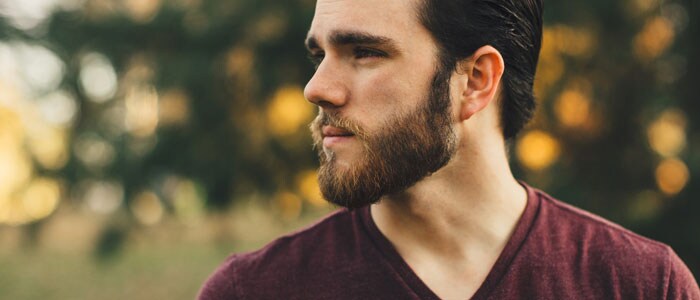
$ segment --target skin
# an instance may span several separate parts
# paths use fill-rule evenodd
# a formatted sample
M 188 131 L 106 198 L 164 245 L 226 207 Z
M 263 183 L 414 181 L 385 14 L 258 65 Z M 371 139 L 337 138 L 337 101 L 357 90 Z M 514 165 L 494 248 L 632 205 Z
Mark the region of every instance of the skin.
M 450 79 L 451 113 L 458 146 L 457 152 L 446 166 L 402 192 L 383 196 L 380 202 L 371 206 L 372 217 L 382 233 L 390 240 L 401 256 L 430 289 L 443 299 L 463 299 L 471 297 L 481 285 L 508 241 L 526 205 L 526 192 L 513 177 L 509 167 L 499 119 L 498 98 L 501 77 L 505 67 L 500 53 L 492 47 L 484 46 L 460 63 Z M 316 58 L 319 67 L 305 88 L 305 96 L 321 110 L 351 119 L 368 132 L 381 130 L 390 116 L 418 107 L 425 98 L 436 67 L 438 48 L 430 34 L 419 22 L 415 13 L 416 3 L 403 0 L 318 0 L 307 43 L 312 56 Z M 333 153 L 335 161 L 340 168 L 349 168 L 361 158 L 362 146 L 354 136 L 338 138 L 325 137 L 322 150 Z M 348 38 L 349 32 L 383 38 L 377 44 Z

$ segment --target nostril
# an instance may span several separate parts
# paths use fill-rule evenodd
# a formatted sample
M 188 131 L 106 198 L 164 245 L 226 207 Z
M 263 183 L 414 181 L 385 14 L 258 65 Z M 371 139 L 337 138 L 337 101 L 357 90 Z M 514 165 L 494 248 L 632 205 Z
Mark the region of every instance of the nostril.
M 315 102 L 314 103 L 322 108 L 326 109 L 330 109 L 338 106 L 332 103 L 334 102 L 323 100 Z

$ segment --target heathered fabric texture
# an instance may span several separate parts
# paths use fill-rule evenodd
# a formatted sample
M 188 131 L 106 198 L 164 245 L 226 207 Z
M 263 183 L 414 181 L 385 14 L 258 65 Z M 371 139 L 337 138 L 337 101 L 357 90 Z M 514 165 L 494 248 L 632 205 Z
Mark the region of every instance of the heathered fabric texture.
M 487 277 L 472 299 L 700 299 L 700 290 L 691 273 L 670 247 L 635 234 L 599 217 L 558 201 L 540 191 L 526 186 L 528 193 L 527 206 L 512 236 Z M 230 256 L 205 283 L 199 294 L 200 300 L 237 299 L 439 299 L 436 295 L 421 281 L 377 228 L 371 217 L 369 207 L 352 211 L 340 210 L 307 229 L 279 238 L 258 251 Z

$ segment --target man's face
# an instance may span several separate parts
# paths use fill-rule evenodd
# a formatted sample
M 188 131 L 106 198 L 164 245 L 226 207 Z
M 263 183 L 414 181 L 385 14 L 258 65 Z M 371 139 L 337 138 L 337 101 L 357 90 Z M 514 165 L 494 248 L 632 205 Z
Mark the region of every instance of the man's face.
M 451 73 L 439 68 L 437 48 L 430 35 L 418 21 L 413 3 L 402 0 L 373 1 L 369 0 L 319 0 L 306 44 L 319 67 L 305 89 L 306 98 L 320 107 L 319 115 L 312 124 L 311 128 L 321 161 L 319 181 L 323 195 L 329 201 L 345 207 L 359 207 L 378 201 L 382 196 L 403 191 L 447 163 L 455 150 L 455 137 L 452 127 L 453 118 L 450 109 L 449 81 Z

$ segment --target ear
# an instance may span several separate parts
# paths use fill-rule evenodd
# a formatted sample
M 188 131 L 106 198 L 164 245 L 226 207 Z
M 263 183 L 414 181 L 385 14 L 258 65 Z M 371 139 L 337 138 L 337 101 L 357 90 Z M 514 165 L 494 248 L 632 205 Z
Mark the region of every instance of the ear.
M 466 88 L 462 90 L 461 100 L 460 115 L 460 120 L 466 120 L 472 117 L 473 115 L 487 107 L 495 98 L 499 89 L 500 83 L 505 67 L 504 61 L 499 51 L 493 47 L 487 45 L 476 50 L 473 55 L 461 62 L 459 67 L 468 78 L 466 84 Z

